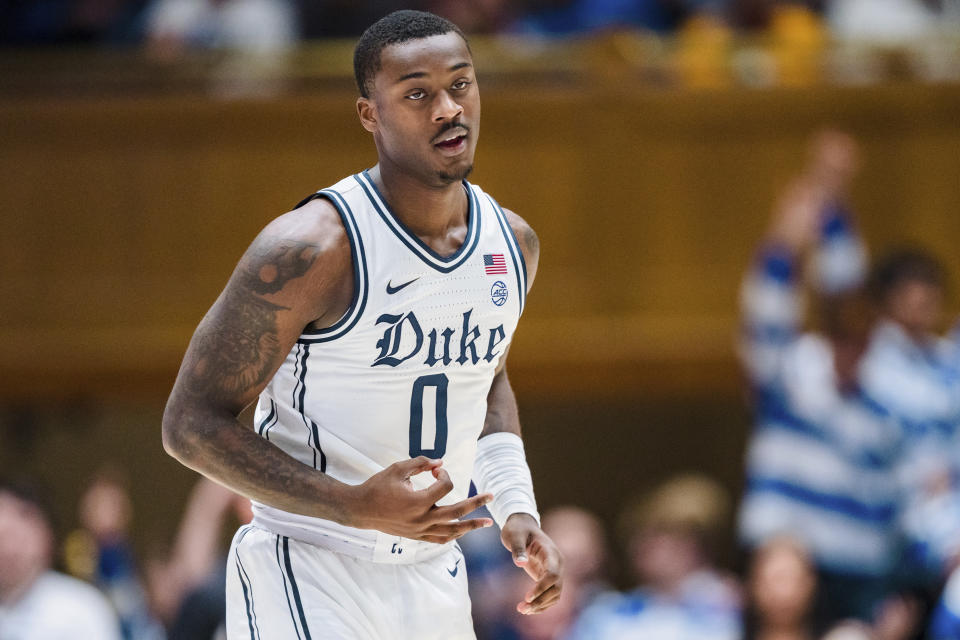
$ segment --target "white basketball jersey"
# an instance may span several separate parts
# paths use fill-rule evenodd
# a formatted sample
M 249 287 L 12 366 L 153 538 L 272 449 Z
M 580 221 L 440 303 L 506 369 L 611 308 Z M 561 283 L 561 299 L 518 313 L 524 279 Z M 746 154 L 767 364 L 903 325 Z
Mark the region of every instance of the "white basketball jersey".
M 526 269 L 523 256 L 502 209 L 479 188 L 463 181 L 469 202 L 467 235 L 460 249 L 447 258 L 436 254 L 395 217 L 366 171 L 318 192 L 314 197 L 325 197 L 337 207 L 352 247 L 355 289 L 351 309 L 332 327 L 303 334 L 259 399 L 254 423 L 259 434 L 299 461 L 348 484 L 357 485 L 393 463 L 421 455 L 442 459 L 455 487 L 440 503 L 449 504 L 467 498 L 477 442 L 486 414 L 488 392 L 496 369 L 509 345 L 525 301 Z M 254 503 L 254 523 L 274 532 L 360 557 L 382 562 L 409 563 L 441 553 L 445 546 L 403 539 L 370 530 L 360 530 Z M 412 478 L 417 490 L 434 482 L 431 473 Z

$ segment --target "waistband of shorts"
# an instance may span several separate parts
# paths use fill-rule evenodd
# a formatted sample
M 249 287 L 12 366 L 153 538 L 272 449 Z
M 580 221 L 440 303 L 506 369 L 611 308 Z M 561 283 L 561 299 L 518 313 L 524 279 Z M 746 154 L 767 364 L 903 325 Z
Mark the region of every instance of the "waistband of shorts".
M 412 564 L 433 559 L 449 551 L 454 543 L 439 544 L 405 538 L 370 529 L 357 529 L 328 520 L 295 514 L 257 503 L 253 503 L 254 516 L 251 524 L 269 532 L 365 561 L 388 564 Z

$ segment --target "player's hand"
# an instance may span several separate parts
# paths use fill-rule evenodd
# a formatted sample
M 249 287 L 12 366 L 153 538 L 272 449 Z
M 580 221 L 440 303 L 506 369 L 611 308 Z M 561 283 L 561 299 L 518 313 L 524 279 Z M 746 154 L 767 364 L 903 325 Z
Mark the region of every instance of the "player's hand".
M 524 569 L 535 582 L 534 586 L 525 594 L 524 600 L 517 604 L 517 610 L 523 614 L 533 614 L 540 613 L 558 602 L 562 589 L 562 571 L 563 559 L 562 555 L 551 539 L 541 530 L 532 516 L 522 513 L 516 513 L 508 518 L 501 531 L 501 540 L 505 547 L 511 552 L 515 565 Z
M 481 494 L 451 505 L 437 506 L 436 502 L 453 490 L 453 484 L 446 471 L 441 468 L 442 461 L 421 456 L 416 458 L 395 463 L 370 478 L 362 484 L 352 488 L 352 496 L 348 509 L 352 516 L 347 524 L 359 528 L 374 529 L 393 535 L 436 543 L 445 543 L 456 539 L 472 530 L 493 525 L 490 518 L 460 519 L 491 500 L 491 494 Z M 436 481 L 425 489 L 415 490 L 410 480 L 411 476 L 430 471 Z

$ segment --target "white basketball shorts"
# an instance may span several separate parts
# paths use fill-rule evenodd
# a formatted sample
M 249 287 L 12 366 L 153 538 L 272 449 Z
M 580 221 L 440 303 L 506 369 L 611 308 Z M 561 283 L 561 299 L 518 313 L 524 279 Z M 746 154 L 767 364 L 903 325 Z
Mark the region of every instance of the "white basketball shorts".
M 463 558 L 457 544 L 437 557 L 412 564 L 384 564 L 359 559 L 264 530 L 252 525 L 245 525 L 235 535 L 227 562 L 227 640 L 431 640 L 475 640 Z

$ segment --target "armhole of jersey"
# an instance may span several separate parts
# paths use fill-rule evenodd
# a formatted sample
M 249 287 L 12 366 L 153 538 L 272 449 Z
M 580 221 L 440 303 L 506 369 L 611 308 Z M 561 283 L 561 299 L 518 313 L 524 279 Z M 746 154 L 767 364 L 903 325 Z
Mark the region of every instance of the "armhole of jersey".
M 354 292 L 350 307 L 338 321 L 329 327 L 311 331 L 304 331 L 298 341 L 305 344 L 331 341 L 342 336 L 355 326 L 362 314 L 368 297 L 368 272 L 363 242 L 351 208 L 342 195 L 331 189 L 323 189 L 300 202 L 295 209 L 317 198 L 325 198 L 333 204 L 338 212 L 347 234 L 350 245 L 354 277 Z
M 519 243 L 505 214 L 497 202 L 488 194 L 484 194 L 487 198 L 493 207 L 511 256 L 517 279 L 520 286 L 519 302 L 520 306 L 519 312 L 521 316 L 525 306 L 525 299 L 527 291 L 527 267 Z

